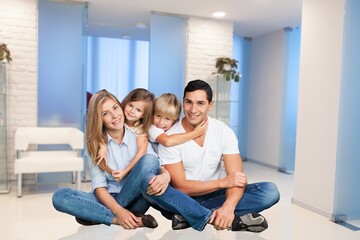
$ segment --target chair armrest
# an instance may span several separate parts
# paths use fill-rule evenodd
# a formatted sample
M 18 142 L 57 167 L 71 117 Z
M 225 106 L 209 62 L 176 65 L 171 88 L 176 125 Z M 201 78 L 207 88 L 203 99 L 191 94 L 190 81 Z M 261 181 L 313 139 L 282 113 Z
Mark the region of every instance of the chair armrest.
M 17 129 L 15 133 L 14 140 L 14 147 L 16 151 L 20 150 L 25 151 L 28 149 L 29 144 L 29 140 L 27 135 L 23 130 L 19 129 Z
M 69 144 L 73 150 L 80 150 L 84 149 L 84 133 L 78 129 L 77 128 L 73 128 L 72 130 L 71 128 L 71 133 L 69 135 Z

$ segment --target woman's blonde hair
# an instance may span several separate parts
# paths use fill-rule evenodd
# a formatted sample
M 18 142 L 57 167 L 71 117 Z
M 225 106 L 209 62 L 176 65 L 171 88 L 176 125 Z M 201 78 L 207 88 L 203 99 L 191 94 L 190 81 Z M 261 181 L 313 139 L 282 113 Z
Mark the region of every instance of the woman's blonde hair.
M 142 118 L 135 122 L 133 127 L 138 129 L 140 130 L 136 133 L 138 134 L 142 134 L 147 133 L 152 123 L 154 110 L 155 100 L 154 94 L 153 94 L 147 90 L 142 88 L 137 88 L 133 90 L 123 99 L 122 104 L 122 105 L 125 109 L 125 106 L 131 102 L 140 101 L 144 101 L 146 104 Z M 125 122 L 126 124 L 126 120 L 125 118 Z
M 107 133 L 102 118 L 102 106 L 106 100 L 112 100 L 119 104 L 120 108 L 121 105 L 118 99 L 112 94 L 105 90 L 100 90 L 92 96 L 89 102 L 86 123 L 86 141 L 87 149 L 93 164 L 97 164 L 97 154 L 99 149 L 100 143 L 106 145 L 107 141 Z M 113 170 L 106 165 L 105 161 L 101 161 L 99 165 L 100 168 L 110 173 L 111 174 Z
M 163 115 L 168 116 L 174 121 L 178 121 L 180 116 L 181 110 L 181 104 L 179 100 L 176 95 L 169 93 L 165 93 L 161 95 L 156 99 L 155 108 L 155 114 L 159 114 Z

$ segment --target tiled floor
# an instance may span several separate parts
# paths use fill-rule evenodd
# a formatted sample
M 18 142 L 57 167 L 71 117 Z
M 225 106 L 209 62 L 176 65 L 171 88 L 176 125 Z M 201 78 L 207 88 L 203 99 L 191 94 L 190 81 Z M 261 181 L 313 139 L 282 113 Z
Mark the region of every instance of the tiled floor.
M 215 231 L 212 226 L 207 226 L 204 231 L 200 232 L 190 229 L 175 231 L 171 230 L 171 223 L 163 217 L 154 209 L 149 210 L 158 221 L 159 227 L 153 230 L 148 229 L 124 230 L 118 226 L 110 226 L 101 225 L 86 227 L 82 226 L 75 222 L 74 217 L 58 212 L 52 207 L 51 200 L 52 193 L 57 186 L 50 185 L 32 186 L 25 186 L 23 198 L 16 198 L 16 183 L 12 183 L 12 188 L 10 194 L 0 194 L 0 239 L 4 240 L 23 239 L 49 240 L 56 239 L 68 240 L 115 239 L 123 240 L 128 239 L 145 240 L 160 239 L 182 239 L 186 240 L 221 239 L 228 240 L 239 239 L 262 240 L 307 240 L 311 239 L 322 240 L 353 240 L 360 239 L 360 231 L 353 231 L 334 223 L 319 215 L 295 205 L 291 204 L 293 177 L 246 161 L 244 165 L 250 182 L 265 181 L 272 181 L 277 184 L 282 197 L 279 203 L 270 209 L 263 212 L 269 223 L 269 228 L 260 234 L 245 232 Z M 87 190 L 91 186 L 87 183 L 82 186 L 83 190 Z

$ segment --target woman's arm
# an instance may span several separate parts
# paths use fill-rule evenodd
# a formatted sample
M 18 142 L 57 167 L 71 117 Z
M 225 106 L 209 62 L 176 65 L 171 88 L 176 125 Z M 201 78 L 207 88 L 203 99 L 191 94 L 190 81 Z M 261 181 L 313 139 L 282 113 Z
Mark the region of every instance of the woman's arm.
M 207 123 L 207 120 L 197 126 L 190 132 L 167 135 L 166 132 L 163 133 L 158 136 L 155 140 L 162 145 L 166 147 L 174 146 L 191 140 L 201 136 L 205 134 L 207 129 L 208 121 Z
M 121 170 L 114 171 L 112 175 L 116 181 L 119 181 L 125 177 L 132 169 L 141 157 L 145 155 L 147 151 L 148 140 L 148 136 L 146 135 L 141 135 L 136 137 L 137 144 L 137 148 L 138 150 L 134 157 L 129 164 L 125 169 Z
M 120 206 L 115 200 L 109 193 L 106 188 L 96 188 L 95 190 L 95 194 L 99 201 L 108 208 L 112 211 L 115 216 L 112 223 L 115 224 L 122 226 L 125 229 L 133 229 L 137 228 L 140 222 L 139 218 L 137 217 L 132 213 L 126 209 Z

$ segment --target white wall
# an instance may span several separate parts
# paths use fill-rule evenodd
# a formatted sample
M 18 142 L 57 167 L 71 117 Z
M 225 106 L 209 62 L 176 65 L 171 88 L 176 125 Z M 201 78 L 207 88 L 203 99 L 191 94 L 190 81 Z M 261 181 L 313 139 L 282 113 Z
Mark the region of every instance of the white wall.
M 15 156 L 14 147 L 14 135 L 15 129 L 19 126 L 37 126 L 37 102 L 38 54 L 37 50 L 38 42 L 38 9 L 37 0 L 17 0 L 5 1 L 0 1 L 0 41 L 7 44 L 13 58 L 13 62 L 7 65 L 7 99 L 8 149 L 8 167 L 9 175 L 12 179 L 16 179 L 13 173 Z
M 334 198 L 335 173 L 337 149 L 338 123 L 342 43 L 344 0 L 303 0 L 302 21 L 301 50 L 298 111 L 298 118 L 295 171 L 294 195 L 293 199 L 295 203 L 309 208 L 329 217 L 330 218 L 333 210 Z
M 215 64 L 217 57 L 232 57 L 233 39 L 233 22 L 205 18 L 193 17 L 188 17 L 188 24 L 186 54 L 186 67 L 185 86 L 190 80 L 198 79 L 207 80 L 212 77 L 211 73 L 216 71 Z
M 271 166 L 277 167 L 279 163 L 280 142 L 282 105 L 282 99 L 284 80 L 284 64 L 285 60 L 284 45 L 284 34 L 283 29 L 275 32 L 254 38 L 251 43 L 249 80 L 248 101 L 248 123 L 247 154 L 246 159 L 253 160 Z

